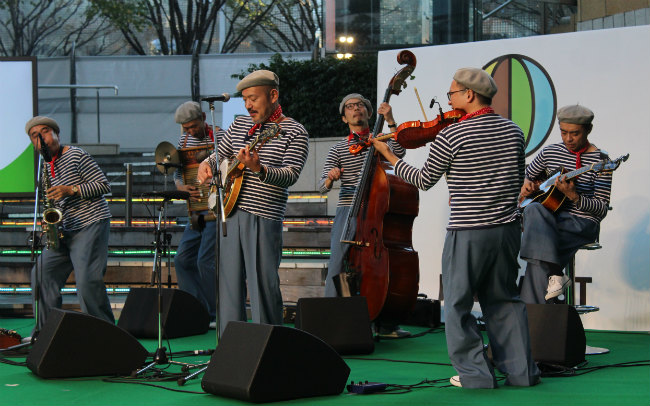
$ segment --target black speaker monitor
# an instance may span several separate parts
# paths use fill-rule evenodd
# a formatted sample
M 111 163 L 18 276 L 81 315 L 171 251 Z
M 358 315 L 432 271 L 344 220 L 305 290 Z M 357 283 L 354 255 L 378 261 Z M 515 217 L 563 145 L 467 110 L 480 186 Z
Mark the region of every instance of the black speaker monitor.
M 295 323 L 296 328 L 305 331 L 318 337 L 334 348 L 340 354 L 371 354 L 374 350 L 374 343 L 366 298 L 362 296 L 354 296 L 350 297 L 316 298 L 300 298 L 297 303 L 297 307 Z
M 203 334 L 208 331 L 210 319 L 206 307 L 192 295 L 184 291 L 177 289 L 163 288 L 162 293 L 162 317 L 163 337 L 170 338 L 175 338 Z M 158 288 L 131 288 L 127 297 L 118 321 L 118 326 L 123 328 L 138 338 L 158 338 Z
M 201 382 L 203 390 L 216 395 L 253 402 L 270 402 L 315 396 L 336 395 L 343 391 L 351 369 L 333 349 L 317 337 L 294 328 L 241 322 L 230 322 L 226 327 Z
M 47 320 L 39 334 L 26 360 L 27 365 L 32 372 L 43 378 L 60 378 L 111 375 L 127 375 L 143 365 L 148 355 L 147 350 L 132 336 L 124 330 L 107 321 L 79 312 L 54 309 L 50 312 Z
M 575 366 L 585 361 L 586 338 L 584 329 L 578 313 L 573 306 L 558 304 L 528 304 L 527 308 L 531 345 L 531 350 L 533 358 L 536 362 L 571 367 Z

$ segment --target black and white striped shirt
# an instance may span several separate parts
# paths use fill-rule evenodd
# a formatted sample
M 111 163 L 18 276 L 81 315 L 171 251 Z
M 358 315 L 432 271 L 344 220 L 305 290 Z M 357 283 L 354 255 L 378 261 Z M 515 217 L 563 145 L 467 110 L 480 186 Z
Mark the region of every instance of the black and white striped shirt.
M 276 220 L 283 220 L 288 196 L 288 188 L 296 182 L 307 159 L 309 147 L 307 130 L 299 123 L 291 118 L 287 118 L 278 124 L 286 133 L 270 140 L 262 146 L 258 153 L 261 163 L 266 169 L 266 175 L 263 181 L 253 174 L 247 167 L 244 171 L 244 178 L 236 206 L 237 208 L 261 217 Z M 223 138 L 219 140 L 219 161 L 233 157 L 243 148 L 250 144 L 253 138 L 247 134 L 254 124 L 250 116 L 240 116 L 230 126 Z M 215 171 L 216 157 L 214 153 L 207 160 Z M 258 134 L 270 125 L 268 123 L 257 129 L 254 135 Z
M 599 222 L 606 216 L 610 200 L 612 177 L 612 172 L 598 172 L 588 171 L 574 178 L 577 192 L 580 196 L 577 205 L 566 198 L 561 207 L 576 216 Z M 544 180 L 561 168 L 571 171 L 575 170 L 576 160 L 576 155 L 570 152 L 562 142 L 544 147 L 541 151 L 526 168 L 526 177 L 532 181 Z M 608 156 L 598 149 L 596 151 L 581 153 L 581 160 L 582 166 L 590 165 L 601 161 Z
M 64 230 L 69 231 L 79 230 L 97 221 L 111 217 L 107 202 L 103 196 L 111 191 L 109 183 L 106 177 L 92 157 L 85 151 L 77 147 L 70 146 L 54 162 L 54 178 L 51 177 L 50 163 L 46 163 L 46 168 L 50 177 L 50 186 L 68 185 L 69 186 L 78 185 L 79 194 L 74 196 L 68 196 L 55 202 L 55 207 L 62 211 L 63 217 L 62 221 Z
M 214 146 L 214 142 L 210 136 L 212 133 L 212 128 L 206 124 L 206 130 L 208 135 L 202 138 L 198 138 L 190 135 L 187 133 L 183 133 L 180 138 L 176 148 L 179 150 L 187 148 L 202 147 L 210 148 Z M 174 173 L 174 181 L 177 182 L 184 183 L 182 174 L 183 176 L 182 168 L 178 168 Z M 217 132 L 218 141 L 222 138 L 225 133 L 226 132 L 220 129 Z
M 427 160 L 423 168 L 419 170 L 400 160 L 395 166 L 396 174 L 421 189 L 427 190 L 437 183 L 440 178 L 445 174 L 450 196 L 450 214 L 448 230 L 458 230 L 488 227 L 512 222 L 518 218 L 517 199 L 524 179 L 525 161 L 525 145 L 522 131 L 516 124 L 496 114 L 486 114 L 473 117 L 443 129 L 431 144 Z
M 335 167 L 344 169 L 341 174 L 338 207 L 351 206 L 354 198 L 368 148 L 353 156 L 349 151 L 349 143 L 347 137 L 332 146 L 329 150 L 319 183 L 319 189 L 320 193 L 324 194 L 328 193 L 331 189 L 326 187 L 326 182 L 329 171 Z M 404 156 L 406 152 L 404 148 L 398 144 L 395 140 L 391 139 L 387 142 L 390 149 L 400 158 Z

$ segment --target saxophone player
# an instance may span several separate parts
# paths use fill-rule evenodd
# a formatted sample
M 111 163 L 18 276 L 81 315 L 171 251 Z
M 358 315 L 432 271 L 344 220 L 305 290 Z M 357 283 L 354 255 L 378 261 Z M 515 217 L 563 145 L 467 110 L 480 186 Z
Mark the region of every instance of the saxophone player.
M 45 185 L 46 199 L 62 214 L 58 224 L 47 224 L 59 228 L 60 232 L 48 233 L 49 240 L 60 235 L 60 241 L 48 241 L 32 270 L 32 289 L 38 302 L 38 307 L 35 333 L 41 330 L 51 310 L 62 306 L 61 290 L 70 274 L 74 269 L 78 298 L 83 312 L 110 322 L 115 322 L 103 279 L 107 265 L 109 229 L 111 216 L 107 202 L 103 195 L 110 192 L 109 182 L 97 164 L 87 152 L 74 146 L 62 145 L 59 137 L 60 127 L 54 119 L 43 116 L 35 116 L 26 123 L 25 129 L 36 150 L 43 155 L 44 161 L 42 180 Z

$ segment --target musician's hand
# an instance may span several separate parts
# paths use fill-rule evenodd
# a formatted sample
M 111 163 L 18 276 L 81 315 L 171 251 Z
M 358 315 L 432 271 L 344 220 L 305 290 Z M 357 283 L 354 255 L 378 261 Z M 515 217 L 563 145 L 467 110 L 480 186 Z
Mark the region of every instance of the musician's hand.
M 65 197 L 74 195 L 74 192 L 72 190 L 72 186 L 63 185 L 53 186 L 46 191 L 47 199 L 57 201 Z
M 259 156 L 255 150 L 250 151 L 249 146 L 244 147 L 246 148 L 241 149 L 237 155 L 237 159 L 253 172 L 261 172 L 261 165 L 260 161 Z
M 386 102 L 382 102 L 378 108 L 377 111 L 378 114 L 382 114 L 384 116 L 385 120 L 388 124 L 396 124 L 393 115 L 392 111 L 392 107 Z
M 373 145 L 376 151 L 380 153 L 393 165 L 400 159 L 391 151 L 386 143 L 373 138 L 370 140 Z M 376 136 L 378 138 L 383 134 L 380 134 Z
M 202 162 L 201 162 L 197 171 L 197 179 L 200 185 L 205 184 L 209 182 L 213 176 L 212 169 L 207 160 L 206 160 Z
M 561 175 L 556 179 L 554 184 L 557 190 L 563 193 L 569 199 L 575 203 L 579 200 L 579 195 L 576 190 L 575 182 L 566 179 L 566 175 Z
M 177 184 L 176 185 L 177 190 L 181 191 L 185 191 L 189 193 L 190 195 L 190 200 L 195 201 L 200 201 L 200 200 L 203 196 L 202 190 L 195 186 L 191 185 L 187 185 L 181 183 Z
M 538 190 L 538 183 L 532 181 L 525 177 L 524 182 L 520 192 L 520 197 L 523 198 L 527 197 L 532 193 Z
M 344 170 L 344 168 L 340 168 L 336 167 L 331 169 L 330 170 L 327 175 L 327 179 L 325 181 L 325 185 L 327 189 L 331 189 L 332 185 L 333 185 L 334 181 L 339 180 Z

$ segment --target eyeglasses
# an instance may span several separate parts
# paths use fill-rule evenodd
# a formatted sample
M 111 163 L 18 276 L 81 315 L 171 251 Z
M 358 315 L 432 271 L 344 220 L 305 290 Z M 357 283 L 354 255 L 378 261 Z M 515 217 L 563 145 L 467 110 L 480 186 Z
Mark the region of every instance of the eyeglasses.
M 460 90 L 447 92 L 448 101 L 449 100 L 451 99 L 451 95 L 453 95 L 455 93 L 461 92 L 469 90 L 470 89 L 466 88 Z
M 352 110 L 356 107 L 360 108 L 365 107 L 365 103 L 363 102 L 358 102 L 354 103 L 349 103 L 344 105 L 347 110 Z

